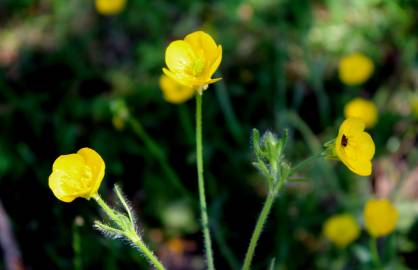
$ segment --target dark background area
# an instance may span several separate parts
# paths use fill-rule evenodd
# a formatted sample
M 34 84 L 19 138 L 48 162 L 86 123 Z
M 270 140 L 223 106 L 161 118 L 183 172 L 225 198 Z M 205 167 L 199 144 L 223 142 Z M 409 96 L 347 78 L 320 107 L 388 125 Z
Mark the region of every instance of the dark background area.
M 418 198 L 417 190 L 402 188 L 408 185 L 415 187 L 418 182 L 417 120 L 418 116 L 418 1 L 365 0 L 343 1 L 274 0 L 222 1 L 162 1 L 128 0 L 123 12 L 113 16 L 102 16 L 95 11 L 94 1 L 74 0 L 0 0 L 0 198 L 8 214 L 27 269 L 74 269 L 74 261 L 81 257 L 83 269 L 148 269 L 146 262 L 135 250 L 125 243 L 104 238 L 92 228 L 93 221 L 102 215 L 92 201 L 78 199 L 69 204 L 58 201 L 48 187 L 48 177 L 54 160 L 60 155 L 74 152 L 85 146 L 94 148 L 106 161 L 106 175 L 99 192 L 111 203 L 113 183 L 119 183 L 137 212 L 144 237 L 169 269 L 204 269 L 202 237 L 199 228 L 199 215 L 194 146 L 194 101 L 174 106 L 164 101 L 158 83 L 164 64 L 164 51 L 169 42 L 199 29 L 210 33 L 223 48 L 223 58 L 218 74 L 224 80 L 209 87 L 203 98 L 203 129 L 205 174 L 217 269 L 238 269 L 246 250 L 252 230 L 266 194 L 265 182 L 252 166 L 251 129 L 269 130 L 279 134 L 287 127 L 291 133 L 286 156 L 295 163 L 321 150 L 321 144 L 336 136 L 343 117 L 344 104 L 354 97 L 361 96 L 373 100 L 379 108 L 379 123 L 370 131 L 376 144 L 373 176 L 358 177 L 347 170 L 340 162 L 319 160 L 301 172 L 306 181 L 290 184 L 277 200 L 257 248 L 253 269 L 267 269 L 271 259 L 276 258 L 276 269 L 370 269 L 367 259 L 367 235 L 364 231 L 357 243 L 343 251 L 332 246 L 322 237 L 322 225 L 330 215 L 344 211 L 352 213 L 360 220 L 363 203 L 372 196 L 391 196 L 398 208 L 403 221 L 392 236 L 382 241 L 382 251 L 388 246 L 385 241 L 396 240 L 396 254 L 384 257 L 388 269 L 418 269 L 416 257 Z M 143 141 L 126 121 L 122 127 L 112 124 L 117 115 L 110 109 L 114 100 L 124 100 L 131 115 L 162 148 L 169 163 L 192 196 L 190 200 L 170 183 L 160 163 L 149 151 Z M 354 87 L 346 86 L 338 79 L 338 60 L 352 51 L 359 51 L 370 57 L 375 65 L 375 72 L 365 84 Z M 390 190 L 378 189 L 389 184 Z

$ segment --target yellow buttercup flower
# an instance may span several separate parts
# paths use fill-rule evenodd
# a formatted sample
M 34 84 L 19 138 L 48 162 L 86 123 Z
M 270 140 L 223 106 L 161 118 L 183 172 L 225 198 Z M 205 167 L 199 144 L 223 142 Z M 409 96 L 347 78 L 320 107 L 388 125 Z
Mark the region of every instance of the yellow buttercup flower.
M 370 58 L 369 58 L 363 54 L 359 53 L 352 53 L 342 58 L 339 63 L 339 68 L 338 68 L 340 80 L 347 85 L 356 85 L 361 84 L 368 80 L 374 70 L 374 65 Z
M 338 158 L 354 173 L 364 176 L 370 175 L 372 171 L 372 166 L 371 159 L 373 158 L 375 151 L 375 146 L 372 138 L 368 133 L 364 132 L 365 124 L 360 118 L 349 118 L 344 121 L 340 127 L 338 135 L 335 142 L 335 152 Z
M 185 86 L 179 83 L 173 79 L 165 75 L 161 75 L 159 83 L 160 83 L 160 87 L 163 93 L 163 95 L 166 101 L 171 103 L 178 104 L 182 103 L 193 97 L 195 93 L 195 91 L 192 87 Z
M 99 187 L 103 179 L 105 170 L 105 163 L 98 153 L 89 148 L 83 148 L 74 154 L 62 155 L 57 158 L 53 164 L 52 174 L 49 177 L 49 186 L 55 196 L 60 200 L 64 202 L 70 202 L 79 197 L 89 199 L 97 195 Z
M 363 98 L 355 98 L 345 105 L 344 112 L 345 118 L 358 118 L 364 121 L 365 125 L 369 128 L 374 126 L 376 124 L 378 116 L 378 111 L 376 105 L 372 102 Z
M 360 228 L 353 216 L 349 214 L 339 214 L 331 217 L 326 221 L 324 227 L 323 231 L 325 236 L 337 246 L 340 248 L 344 248 L 345 247 L 357 239 L 360 233 Z
M 96 10 L 99 14 L 106 15 L 114 15 L 119 13 L 125 8 L 126 4 L 126 0 L 95 0 L 95 4 Z
M 164 74 L 181 84 L 194 89 L 201 94 L 203 90 L 207 89 L 208 85 L 222 79 L 220 78 L 211 79 L 221 62 L 222 58 L 222 47 L 216 44 L 212 37 L 208 34 L 202 31 L 197 31 L 188 35 L 182 40 L 177 40 L 170 43 L 165 52 L 165 61 L 168 68 L 163 68 Z
M 380 237 L 385 236 L 391 233 L 395 229 L 398 218 L 398 213 L 396 209 L 389 200 L 385 199 L 369 199 L 364 208 L 364 214 L 365 226 L 370 235 L 374 237 Z

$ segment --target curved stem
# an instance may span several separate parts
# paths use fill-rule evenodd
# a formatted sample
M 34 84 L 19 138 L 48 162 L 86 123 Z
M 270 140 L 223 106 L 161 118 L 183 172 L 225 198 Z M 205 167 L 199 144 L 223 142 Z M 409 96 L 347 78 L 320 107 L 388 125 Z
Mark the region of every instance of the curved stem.
M 199 93 L 196 96 L 196 150 L 197 162 L 198 184 L 199 194 L 202 224 L 202 228 L 204 236 L 204 240 L 206 256 L 208 267 L 209 270 L 214 270 L 214 263 L 213 256 L 212 247 L 209 229 L 209 225 L 207 211 L 207 207 L 205 195 L 205 191 L 203 171 L 202 131 L 202 97 Z
M 161 270 L 165 270 L 165 268 L 162 264 L 154 254 L 144 243 L 136 233 L 135 232 L 134 236 L 129 238 L 134 245 L 138 247 L 138 248 L 149 261 L 156 269 Z
M 293 175 L 296 171 L 305 166 L 309 163 L 317 159 L 318 158 L 322 157 L 322 153 L 318 153 L 320 154 L 315 154 L 301 161 L 292 168 L 290 175 Z
M 106 203 L 100 196 L 101 195 L 97 194 L 93 197 L 99 205 L 112 221 L 116 221 L 117 219 L 117 217 L 113 209 L 110 208 Z
M 251 264 L 256 246 L 261 234 L 264 225 L 270 212 L 275 198 L 277 193 L 275 192 L 269 192 L 269 194 L 266 199 L 266 201 L 261 212 L 252 235 L 248 249 L 245 257 L 244 262 L 242 269 L 243 270 L 249 270 L 251 266 Z

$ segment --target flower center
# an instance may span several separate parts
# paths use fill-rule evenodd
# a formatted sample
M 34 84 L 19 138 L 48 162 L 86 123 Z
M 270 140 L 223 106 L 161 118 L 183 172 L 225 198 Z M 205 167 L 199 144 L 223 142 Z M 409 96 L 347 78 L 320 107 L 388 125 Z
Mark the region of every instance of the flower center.
M 193 62 L 192 71 L 193 76 L 199 76 L 203 71 L 205 67 L 205 58 L 201 57 L 199 57 Z
M 348 139 L 343 133 L 341 141 L 341 145 L 344 147 L 346 147 L 348 143 Z

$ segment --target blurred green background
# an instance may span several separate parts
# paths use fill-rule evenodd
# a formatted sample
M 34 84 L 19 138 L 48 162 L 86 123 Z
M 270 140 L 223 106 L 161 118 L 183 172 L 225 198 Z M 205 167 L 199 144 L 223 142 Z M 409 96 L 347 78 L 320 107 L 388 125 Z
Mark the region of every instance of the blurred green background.
M 60 155 L 71 153 L 85 146 L 94 148 L 106 161 L 106 175 L 100 191 L 106 200 L 113 201 L 111 189 L 114 183 L 120 184 L 139 216 L 141 229 L 145 238 L 169 269 L 186 270 L 204 269 L 202 236 L 199 230 L 199 215 L 194 146 L 194 101 L 174 106 L 163 100 L 158 82 L 164 62 L 164 51 L 169 42 L 199 29 L 210 33 L 223 48 L 223 59 L 218 73 L 224 80 L 209 87 L 203 98 L 203 130 L 206 185 L 217 269 L 239 269 L 254 225 L 266 193 L 265 183 L 252 165 L 250 134 L 253 127 L 282 134 L 284 128 L 289 128 L 290 136 L 287 155 L 294 163 L 320 151 L 322 143 L 334 138 L 343 119 L 343 107 L 350 99 L 360 96 L 373 100 L 379 109 L 379 123 L 370 130 L 376 145 L 373 176 L 359 178 L 340 163 L 318 160 L 301 173 L 305 181 L 290 184 L 277 200 L 257 247 L 253 269 L 266 269 L 274 257 L 276 269 L 371 269 L 366 232 L 346 250 L 338 250 L 322 237 L 323 222 L 334 213 L 351 212 L 361 223 L 363 202 L 374 195 L 390 196 L 401 213 L 397 231 L 379 243 L 386 269 L 418 269 L 416 244 L 418 240 L 418 185 L 417 146 L 418 112 L 414 113 L 413 100 L 418 99 L 418 0 L 374 0 L 328 1 L 300 0 L 196 1 L 128 0 L 125 9 L 113 16 L 102 16 L 95 10 L 94 1 L 76 0 L 0 0 L 0 198 L 8 214 L 26 269 L 74 269 L 80 260 L 82 269 L 149 269 L 144 259 L 128 244 L 104 238 L 92 228 L 93 221 L 101 215 L 94 203 L 79 198 L 69 205 L 58 201 L 47 187 L 53 161 Z M 338 62 L 346 54 L 359 51 L 370 57 L 375 65 L 375 71 L 367 83 L 354 87 L 345 86 L 338 78 Z M 162 158 L 152 153 L 144 140 L 144 130 L 165 152 Z M 161 167 L 161 159 L 172 167 L 187 191 L 174 186 L 168 168 Z M 114 107 L 123 100 L 130 114 L 129 119 L 123 118 Z

